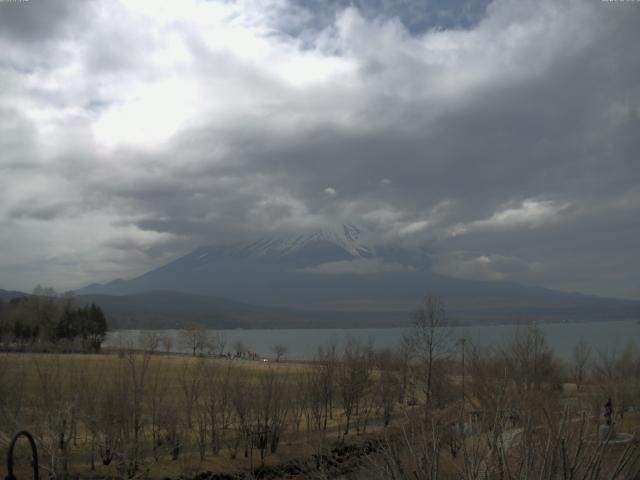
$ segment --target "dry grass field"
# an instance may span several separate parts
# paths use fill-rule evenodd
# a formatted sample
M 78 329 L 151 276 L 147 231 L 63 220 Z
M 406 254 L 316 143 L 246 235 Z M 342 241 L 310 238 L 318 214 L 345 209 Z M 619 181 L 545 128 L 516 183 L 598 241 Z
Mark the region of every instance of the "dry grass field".
M 154 354 L 130 351 L 97 354 L 0 353 L 1 407 L 0 453 L 4 457 L 10 437 L 16 430 L 27 429 L 36 435 L 40 452 L 40 463 L 45 472 L 59 477 L 67 474 L 119 478 L 124 476 L 175 477 L 206 471 L 229 472 L 248 471 L 261 464 L 279 464 L 297 458 L 306 458 L 328 446 L 363 438 L 382 429 L 381 406 L 377 405 L 375 385 L 380 382 L 380 373 L 369 366 L 361 379 L 354 378 L 354 388 L 359 389 L 352 407 L 350 433 L 345 435 L 346 422 L 343 402 L 339 401 L 341 384 L 337 365 L 332 365 L 331 379 L 327 379 L 317 364 Z M 316 391 L 323 383 L 330 396 L 325 406 Z M 367 385 L 355 385 L 363 380 Z
M 499 350 L 468 349 L 464 366 L 453 356 L 434 350 L 427 331 L 423 343 L 395 351 L 375 351 L 368 345 L 350 341 L 341 353 L 329 348 L 319 351 L 313 363 L 282 362 L 157 353 L 124 349 L 96 354 L 0 353 L 0 454 L 4 455 L 12 433 L 25 428 L 35 435 L 40 455 L 41 476 L 53 479 L 80 478 L 194 478 L 202 472 L 249 474 L 261 466 L 290 465 L 292 461 L 312 463 L 338 449 L 374 443 L 380 446 L 361 468 L 363 478 L 382 480 L 401 478 L 467 480 L 481 478 L 518 479 L 522 478 L 616 480 L 640 475 L 640 413 L 637 402 L 640 385 L 640 356 L 630 349 L 615 357 L 576 358 L 572 363 L 559 361 L 533 326 Z M 21 446 L 21 471 L 27 476 L 28 459 Z

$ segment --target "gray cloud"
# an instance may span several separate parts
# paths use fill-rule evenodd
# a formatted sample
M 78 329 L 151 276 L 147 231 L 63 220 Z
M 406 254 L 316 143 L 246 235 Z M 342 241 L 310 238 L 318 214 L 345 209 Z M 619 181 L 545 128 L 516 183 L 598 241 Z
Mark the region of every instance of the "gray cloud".
M 637 248 L 640 171 L 636 160 L 640 145 L 640 62 L 631 45 L 638 44 L 640 7 L 631 3 L 494 1 L 490 4 L 426 2 L 278 2 L 257 6 L 249 2 L 136 2 L 32 2 L 0 4 L 0 47 L 8 53 L 0 67 L 4 87 L 0 94 L 0 239 L 6 254 L 0 264 L 0 287 L 27 288 L 41 282 L 64 288 L 140 273 L 201 244 L 218 243 L 273 232 L 306 229 L 342 221 L 364 225 L 375 242 L 421 245 L 433 251 L 439 271 L 455 275 L 504 279 L 567 289 L 640 298 Z
M 79 3 L 72 0 L 31 0 L 23 2 L 5 2 L 0 11 L 0 36 L 20 41 L 31 43 L 41 42 L 53 38 L 65 37 L 71 34 L 71 19 L 84 10 L 88 2 Z

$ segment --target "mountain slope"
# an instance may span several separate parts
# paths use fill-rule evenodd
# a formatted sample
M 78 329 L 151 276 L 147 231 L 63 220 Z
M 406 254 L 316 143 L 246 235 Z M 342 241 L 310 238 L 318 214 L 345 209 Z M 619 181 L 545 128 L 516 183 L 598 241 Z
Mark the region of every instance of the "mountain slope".
M 461 321 L 472 321 L 575 320 L 624 318 L 640 317 L 640 302 L 604 298 L 556 291 L 504 282 L 474 281 L 444 276 L 430 270 L 429 253 L 423 249 L 384 248 L 367 245 L 364 232 L 351 225 L 344 225 L 337 228 L 286 237 L 261 238 L 256 241 L 229 245 L 202 247 L 168 264 L 130 280 L 118 280 L 105 285 L 92 285 L 79 290 L 77 294 L 128 295 L 160 290 L 231 299 L 236 302 L 310 312 L 325 312 L 324 318 L 335 318 L 336 312 L 373 316 L 388 312 L 389 316 L 411 311 L 426 292 L 438 293 L 443 296 L 451 313 Z
M 105 295 L 80 295 L 75 299 L 78 304 L 94 303 L 101 306 L 107 314 L 111 328 L 180 328 L 189 323 L 195 323 L 212 328 L 224 329 L 243 328 L 326 328 L 409 325 L 410 317 L 404 312 L 357 312 L 319 312 L 273 307 L 257 306 L 221 298 L 176 292 L 160 291 L 153 291 L 137 294 L 117 296 Z
M 11 300 L 13 298 L 28 296 L 28 294 L 22 292 L 16 291 L 11 291 L 0 289 L 0 299 L 7 301 Z

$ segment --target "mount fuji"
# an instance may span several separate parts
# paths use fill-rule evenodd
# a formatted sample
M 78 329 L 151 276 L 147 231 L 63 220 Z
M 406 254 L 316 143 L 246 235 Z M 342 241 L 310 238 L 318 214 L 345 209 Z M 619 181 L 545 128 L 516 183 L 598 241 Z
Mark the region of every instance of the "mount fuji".
M 402 292 L 406 287 L 390 286 L 387 281 L 398 275 L 414 276 L 419 272 L 423 272 L 428 263 L 428 253 L 424 250 L 412 250 L 374 247 L 366 242 L 366 234 L 355 225 L 341 225 L 336 228 L 319 230 L 297 235 L 259 238 L 253 241 L 226 245 L 201 247 L 169 264 L 130 280 L 117 280 L 103 285 L 94 284 L 77 291 L 78 294 L 97 294 L 122 295 L 158 290 L 220 296 L 240 301 L 279 306 L 332 309 L 336 307 L 344 308 L 351 302 L 355 304 L 383 298 L 389 300 L 404 296 Z M 406 298 L 415 298 L 415 293 L 406 292 Z
M 285 310 L 276 315 L 274 309 L 290 309 L 297 318 L 305 317 L 300 312 L 308 312 L 316 325 L 325 316 L 327 319 L 346 318 L 350 315 L 362 319 L 369 316 L 376 324 L 397 322 L 398 318 L 409 319 L 409 314 L 427 291 L 443 296 L 451 316 L 462 322 L 515 322 L 534 319 L 538 321 L 637 318 L 640 316 L 640 302 L 611 299 L 496 281 L 477 281 L 444 276 L 433 271 L 429 251 L 423 248 L 380 247 L 367 242 L 367 233 L 351 224 L 296 235 L 265 237 L 250 242 L 201 247 L 183 257 L 130 280 L 116 280 L 106 284 L 92 284 L 75 292 L 83 296 L 99 296 L 116 305 L 119 300 L 112 296 L 149 295 L 153 292 L 166 296 L 169 293 L 197 295 L 201 305 L 203 298 L 216 298 L 238 304 L 258 306 L 254 312 L 257 318 L 268 310 L 276 316 L 285 316 Z

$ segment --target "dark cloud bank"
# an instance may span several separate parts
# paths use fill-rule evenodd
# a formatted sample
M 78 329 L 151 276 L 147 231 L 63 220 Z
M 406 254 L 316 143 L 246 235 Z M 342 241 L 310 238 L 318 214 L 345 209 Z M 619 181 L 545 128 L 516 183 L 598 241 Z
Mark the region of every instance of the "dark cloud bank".
M 640 79 L 640 3 L 595 1 L 397 2 L 169 2 L 33 1 L 0 5 L 0 150 L 0 287 L 29 289 L 38 282 L 65 288 L 139 274 L 199 246 L 349 222 L 366 228 L 375 244 L 423 245 L 432 252 L 437 272 L 468 278 L 499 279 L 619 297 L 640 298 L 639 214 Z

